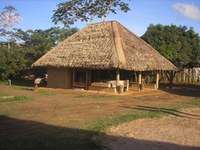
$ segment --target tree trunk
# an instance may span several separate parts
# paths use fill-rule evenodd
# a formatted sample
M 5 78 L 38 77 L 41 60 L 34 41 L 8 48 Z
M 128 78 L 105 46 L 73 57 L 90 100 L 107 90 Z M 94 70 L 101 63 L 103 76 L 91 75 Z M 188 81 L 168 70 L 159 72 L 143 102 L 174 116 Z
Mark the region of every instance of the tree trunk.
M 174 71 L 168 71 L 170 72 L 166 72 L 166 76 L 169 82 L 169 88 L 172 89 L 173 85 L 173 81 L 176 74 L 176 72 Z
M 8 48 L 10 51 L 10 42 L 8 40 Z

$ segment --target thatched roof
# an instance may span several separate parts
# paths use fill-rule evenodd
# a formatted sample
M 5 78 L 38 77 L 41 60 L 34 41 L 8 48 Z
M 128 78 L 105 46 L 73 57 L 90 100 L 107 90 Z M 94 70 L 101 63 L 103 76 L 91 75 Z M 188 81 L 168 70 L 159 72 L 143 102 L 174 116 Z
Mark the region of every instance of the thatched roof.
M 159 70 L 173 70 L 177 68 L 174 65 L 148 44 L 138 37 L 133 33 L 119 23 L 115 21 L 111 21 L 109 22 L 103 22 L 89 25 L 84 28 L 71 36 L 58 45 L 34 63 L 33 66 L 54 67 L 76 67 L 80 68 L 103 69 L 111 69 L 116 68 L 128 70 L 142 71 Z

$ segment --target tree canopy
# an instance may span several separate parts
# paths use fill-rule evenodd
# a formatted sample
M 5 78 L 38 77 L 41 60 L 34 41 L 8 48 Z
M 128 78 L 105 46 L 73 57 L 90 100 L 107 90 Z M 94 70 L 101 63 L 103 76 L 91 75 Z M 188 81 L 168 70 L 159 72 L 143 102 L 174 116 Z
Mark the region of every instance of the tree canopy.
M 19 23 L 19 22 L 21 18 L 19 13 L 18 13 L 16 8 L 12 6 L 8 6 L 4 7 L 2 12 L 0 12 L 0 41 L 6 41 L 7 43 L 8 48 L 10 48 L 10 42 L 13 41 L 14 41 L 13 30 L 12 32 L 12 27 Z
M 10 47 L 8 50 L 7 43 L 5 42 L 0 42 L 0 74 L 0 79 L 3 80 L 9 78 L 19 77 L 22 76 L 24 71 L 30 68 L 31 64 L 38 59 L 52 48 L 57 44 L 76 32 L 77 32 L 78 28 L 66 28 L 52 27 L 52 28 L 45 30 L 38 29 L 36 30 L 30 30 L 24 31 L 20 29 L 17 29 L 13 30 L 13 34 L 14 38 L 19 42 L 13 41 L 10 43 Z
M 116 14 L 117 10 L 119 10 L 123 12 L 128 12 L 130 9 L 128 3 L 124 2 L 121 0 L 69 0 L 69 1 L 61 3 L 58 4 L 56 10 L 54 10 L 54 15 L 53 13 L 52 21 L 57 24 L 59 22 L 63 23 L 65 25 L 74 24 L 77 20 L 84 21 L 88 22 L 88 21 L 92 22 L 94 18 L 99 18 L 103 19 L 107 17 L 110 12 Z
M 21 18 L 19 13 L 18 13 L 16 8 L 12 6 L 7 6 L 3 8 L 4 10 L 4 11 L 0 13 L 0 27 L 6 28 L 8 27 L 12 27 L 17 24 L 19 23 L 17 22 L 19 22 Z
M 192 29 L 194 28 L 187 29 L 187 27 L 186 26 L 182 26 L 170 25 L 171 26 L 166 25 L 166 26 L 159 24 L 155 25 L 151 24 L 147 29 L 145 33 L 142 37 L 144 40 L 157 50 L 168 59 L 178 67 L 193 67 L 197 66 L 200 62 L 200 38 L 198 34 Z

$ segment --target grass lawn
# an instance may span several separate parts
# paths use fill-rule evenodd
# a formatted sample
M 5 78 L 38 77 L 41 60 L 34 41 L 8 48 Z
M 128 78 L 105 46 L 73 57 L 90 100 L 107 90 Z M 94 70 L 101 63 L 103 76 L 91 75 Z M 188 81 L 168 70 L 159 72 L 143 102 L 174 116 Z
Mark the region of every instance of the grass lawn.
M 184 96 L 163 92 L 152 93 L 151 97 L 146 95 L 142 96 L 133 95 L 125 96 L 114 96 L 93 94 L 60 92 L 44 91 L 40 91 L 36 93 L 31 90 L 31 86 L 18 85 L 9 87 L 9 86 L 0 84 L 0 90 L 0 149 L 5 150 L 28 149 L 47 150 L 64 149 L 103 149 L 101 143 L 98 139 L 99 134 L 104 134 L 109 127 L 118 125 L 122 123 L 142 118 L 158 118 L 167 115 L 174 115 L 180 117 L 184 117 L 185 114 L 180 110 L 183 108 L 196 107 L 200 107 L 200 99 L 196 96 L 194 97 Z

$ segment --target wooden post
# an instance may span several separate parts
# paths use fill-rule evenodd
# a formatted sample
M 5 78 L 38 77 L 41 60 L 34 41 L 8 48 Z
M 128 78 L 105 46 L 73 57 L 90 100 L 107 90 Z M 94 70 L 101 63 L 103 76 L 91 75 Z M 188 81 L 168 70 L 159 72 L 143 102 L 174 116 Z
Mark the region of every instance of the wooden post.
M 89 88 L 89 72 L 90 71 L 86 70 L 86 90 L 90 89 Z
M 116 90 L 118 93 L 120 89 L 119 88 L 120 76 L 120 72 L 118 68 L 116 71 Z
M 142 76 L 141 72 L 139 72 L 138 79 L 139 91 L 142 91 Z
M 137 73 L 135 71 L 134 73 L 135 81 L 137 84 L 138 80 Z
M 194 69 L 192 68 L 191 74 L 192 78 L 191 79 L 191 83 L 194 84 Z
M 129 80 L 126 80 L 126 91 L 129 91 L 129 87 L 130 85 Z
M 91 70 L 88 70 L 88 84 L 90 87 L 92 80 L 92 74 Z
M 159 87 L 159 71 L 157 71 L 156 74 L 156 91 Z
M 12 84 L 12 83 L 11 79 L 8 79 L 8 85 L 11 86 Z
M 116 86 L 119 86 L 120 76 L 120 72 L 118 68 L 116 71 Z

